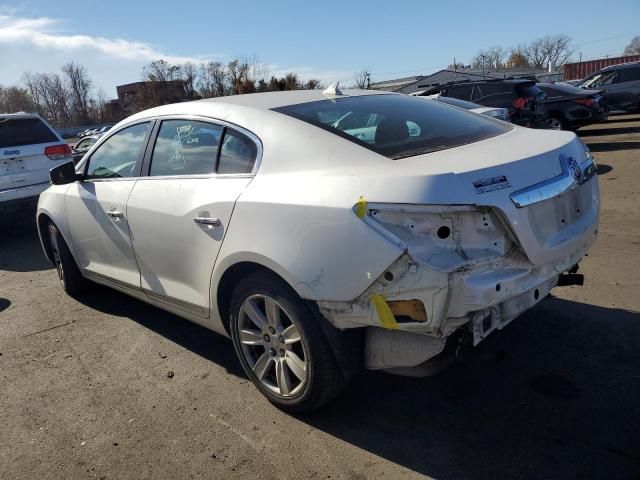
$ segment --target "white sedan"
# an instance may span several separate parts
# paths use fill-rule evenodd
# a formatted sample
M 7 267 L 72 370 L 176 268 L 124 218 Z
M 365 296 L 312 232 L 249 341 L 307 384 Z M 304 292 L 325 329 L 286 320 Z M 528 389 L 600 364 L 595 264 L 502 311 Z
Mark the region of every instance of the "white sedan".
M 288 411 L 314 410 L 337 394 L 360 367 L 419 376 L 466 336 L 474 345 L 543 299 L 566 272 L 571 272 L 596 239 L 599 213 L 599 195 L 595 164 L 587 148 L 573 133 L 525 129 L 439 103 L 403 95 L 369 91 L 344 91 L 335 88 L 322 91 L 295 91 L 234 96 L 164 106 L 141 112 L 119 123 L 95 144 L 75 170 L 71 163 L 51 170 L 52 186 L 40 196 L 37 218 L 44 253 L 55 264 L 65 292 L 74 295 L 91 281 L 103 284 L 231 337 L 242 366 L 255 385 L 271 402 Z

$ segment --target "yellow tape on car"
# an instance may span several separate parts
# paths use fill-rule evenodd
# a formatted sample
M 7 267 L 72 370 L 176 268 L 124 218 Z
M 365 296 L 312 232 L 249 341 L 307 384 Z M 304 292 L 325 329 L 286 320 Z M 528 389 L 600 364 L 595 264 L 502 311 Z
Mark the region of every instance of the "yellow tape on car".
M 371 302 L 375 309 L 381 325 L 383 328 L 392 329 L 397 329 L 398 325 L 394 316 L 386 301 L 383 296 L 376 294 L 372 294 L 370 298 Z

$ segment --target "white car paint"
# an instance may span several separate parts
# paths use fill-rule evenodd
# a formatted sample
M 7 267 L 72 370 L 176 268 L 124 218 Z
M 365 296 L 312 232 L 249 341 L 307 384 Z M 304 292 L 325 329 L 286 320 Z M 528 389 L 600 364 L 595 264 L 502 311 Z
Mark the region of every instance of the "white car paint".
M 61 158 L 51 159 L 44 154 L 47 147 L 65 144 L 64 140 L 38 114 L 24 113 L 15 114 L 0 114 L 0 123 L 13 120 L 28 119 L 38 120 L 51 133 L 52 141 L 42 143 L 13 145 L 0 145 L 0 207 L 10 202 L 34 199 L 49 186 L 49 169 L 69 161 L 70 154 Z
M 54 185 L 40 196 L 38 215 L 42 236 L 42 220 L 51 219 L 58 227 L 86 277 L 118 289 L 227 335 L 217 292 L 227 270 L 241 262 L 254 262 L 278 274 L 303 298 L 316 303 L 327 320 L 340 329 L 367 328 L 365 366 L 371 368 L 415 367 L 442 350 L 446 337 L 459 328 L 470 330 L 476 343 L 544 298 L 561 274 L 576 264 L 594 242 L 598 226 L 599 196 L 595 167 L 586 146 L 572 133 L 514 128 L 499 136 L 466 145 L 394 161 L 318 127 L 269 109 L 278 107 L 335 98 L 314 90 L 237 96 L 163 106 L 139 113 L 114 126 L 90 151 L 81 165 L 112 135 L 135 121 L 190 116 L 249 131 L 260 147 L 256 166 L 252 174 L 141 178 Z M 399 321 L 389 314 L 389 302 L 418 299 L 424 306 L 426 321 Z M 573 158 L 588 175 L 579 186 L 560 158 Z M 479 193 L 473 182 L 505 177 L 502 188 Z M 193 223 L 194 216 L 216 217 L 221 224 L 209 230 Z M 520 208 L 510 196 L 534 186 L 517 197 L 533 203 Z M 344 95 L 394 95 L 368 91 L 344 91 Z M 447 238 L 439 238 L 437 232 L 444 225 L 452 232 Z M 113 209 L 124 214 L 114 220 L 105 214 Z M 489 329 L 482 326 L 491 317 Z

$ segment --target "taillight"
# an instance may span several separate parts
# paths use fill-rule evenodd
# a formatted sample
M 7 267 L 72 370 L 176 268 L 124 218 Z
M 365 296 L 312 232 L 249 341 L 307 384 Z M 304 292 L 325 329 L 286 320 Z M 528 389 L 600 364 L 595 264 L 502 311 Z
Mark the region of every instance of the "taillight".
M 68 144 L 60 144 L 46 147 L 44 153 L 50 160 L 60 160 L 70 156 L 71 154 L 71 150 Z
M 523 110 L 526 106 L 528 102 L 528 98 L 524 97 L 519 97 L 513 101 L 513 107 L 519 110 Z
M 574 100 L 575 103 L 586 106 L 593 106 L 595 102 L 596 101 L 592 98 L 587 98 L 585 99 L 578 99 Z

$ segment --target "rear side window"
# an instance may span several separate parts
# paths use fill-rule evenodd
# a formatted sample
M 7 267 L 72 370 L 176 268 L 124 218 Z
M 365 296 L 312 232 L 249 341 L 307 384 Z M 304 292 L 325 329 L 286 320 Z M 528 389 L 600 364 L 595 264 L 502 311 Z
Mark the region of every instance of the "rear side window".
M 95 150 L 89 159 L 89 163 L 87 169 L 87 178 L 123 178 L 136 176 L 136 165 L 145 147 L 145 141 L 151 125 L 147 122 L 122 129 L 110 137 Z
M 226 129 L 224 139 L 220 151 L 220 155 L 218 169 L 218 173 L 225 174 L 251 173 L 254 167 L 257 155 L 257 146 L 252 140 L 245 135 L 239 132 L 230 129 Z
M 189 120 L 167 120 L 162 122 L 154 148 L 151 161 L 150 176 L 195 175 L 210 174 L 214 172 L 218 148 L 223 131 L 223 127 L 209 123 Z
M 640 80 L 640 67 L 633 67 L 631 68 L 623 68 L 618 72 L 618 76 L 615 83 L 622 83 Z
M 0 148 L 37 144 L 57 142 L 58 138 L 45 123 L 38 118 L 16 118 L 0 117 Z
M 322 128 L 380 154 L 392 159 L 398 159 L 450 148 L 475 142 L 496 136 L 511 130 L 511 126 L 436 102 L 403 95 L 391 94 L 349 97 L 332 100 L 325 100 L 277 108 L 274 110 Z M 341 126 L 344 119 L 351 117 L 359 119 L 357 123 L 349 122 L 346 127 Z M 339 121 L 326 121 L 327 117 Z

